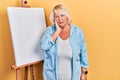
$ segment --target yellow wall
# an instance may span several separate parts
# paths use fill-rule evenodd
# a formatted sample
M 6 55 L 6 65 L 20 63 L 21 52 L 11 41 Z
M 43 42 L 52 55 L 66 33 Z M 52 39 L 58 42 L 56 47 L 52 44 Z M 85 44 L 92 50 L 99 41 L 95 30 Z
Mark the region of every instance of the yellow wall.
M 65 5 L 68 9 L 72 17 L 73 23 L 80 26 L 83 29 L 86 39 L 89 58 L 89 69 L 88 80 L 120 80 L 120 57 L 119 59 L 120 53 L 120 0 L 28 0 L 29 5 L 33 7 L 43 7 L 45 8 L 45 12 L 47 23 L 47 25 L 50 25 L 49 16 L 50 11 L 54 5 L 58 4 L 60 3 Z M 10 69 L 11 65 L 15 64 L 13 52 L 12 44 L 9 27 L 7 15 L 6 11 L 6 7 L 9 6 L 20 6 L 20 0 L 0 0 L 0 79 L 3 80 L 15 80 L 15 71 Z M 37 80 L 42 80 L 42 63 L 35 65 L 35 71 Z

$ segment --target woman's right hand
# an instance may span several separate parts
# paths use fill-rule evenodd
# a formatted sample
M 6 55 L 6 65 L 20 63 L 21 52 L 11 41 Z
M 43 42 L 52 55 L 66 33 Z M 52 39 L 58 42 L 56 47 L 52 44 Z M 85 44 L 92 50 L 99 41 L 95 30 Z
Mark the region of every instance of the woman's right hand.
M 62 31 L 62 27 L 61 29 L 55 20 L 56 30 L 56 31 L 60 33 Z
M 52 35 L 52 38 L 54 42 L 55 42 L 57 38 L 62 30 L 59 26 L 55 20 L 56 30 Z

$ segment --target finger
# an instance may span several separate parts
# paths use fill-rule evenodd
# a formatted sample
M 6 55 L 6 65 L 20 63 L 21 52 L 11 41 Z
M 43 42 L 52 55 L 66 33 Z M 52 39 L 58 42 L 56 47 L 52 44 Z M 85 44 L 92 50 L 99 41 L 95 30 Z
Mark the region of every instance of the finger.
M 55 23 L 58 28 L 58 25 L 56 21 L 55 22 Z
M 57 24 L 57 22 L 55 21 L 56 26 Z
M 55 25 L 57 23 L 55 20 Z

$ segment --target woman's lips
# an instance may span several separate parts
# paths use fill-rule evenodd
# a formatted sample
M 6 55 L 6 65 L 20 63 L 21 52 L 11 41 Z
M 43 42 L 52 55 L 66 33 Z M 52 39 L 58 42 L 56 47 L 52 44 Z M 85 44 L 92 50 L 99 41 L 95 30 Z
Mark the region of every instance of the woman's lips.
M 62 24 L 64 22 L 59 22 L 59 24 Z

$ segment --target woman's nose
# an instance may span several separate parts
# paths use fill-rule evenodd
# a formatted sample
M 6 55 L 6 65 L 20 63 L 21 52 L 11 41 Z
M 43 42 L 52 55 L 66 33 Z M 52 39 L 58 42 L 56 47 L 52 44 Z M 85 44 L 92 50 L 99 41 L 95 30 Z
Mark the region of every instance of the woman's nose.
M 59 16 L 58 21 L 59 19 L 59 21 L 63 18 Z

